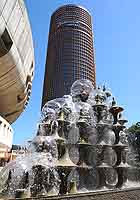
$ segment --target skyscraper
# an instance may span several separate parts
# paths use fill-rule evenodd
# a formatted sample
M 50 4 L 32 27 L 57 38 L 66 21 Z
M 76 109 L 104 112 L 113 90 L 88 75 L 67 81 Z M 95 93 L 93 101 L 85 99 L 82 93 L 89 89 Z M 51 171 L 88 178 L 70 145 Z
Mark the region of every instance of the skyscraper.
M 43 93 L 42 102 L 42 106 L 48 101 L 57 97 L 60 97 L 66 94 L 70 93 L 70 88 L 73 82 L 78 79 L 88 79 L 93 82 L 94 87 L 96 83 L 95 80 L 95 65 L 94 58 L 93 39 L 92 28 L 91 17 L 86 9 L 76 5 L 64 5 L 58 9 L 54 12 L 51 18 L 48 46 L 45 72 Z

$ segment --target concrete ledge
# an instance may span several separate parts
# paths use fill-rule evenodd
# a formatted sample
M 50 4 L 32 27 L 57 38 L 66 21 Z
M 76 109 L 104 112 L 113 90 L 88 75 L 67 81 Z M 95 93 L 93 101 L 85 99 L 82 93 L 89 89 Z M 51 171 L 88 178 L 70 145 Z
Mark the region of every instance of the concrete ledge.
M 42 200 L 61 200 L 59 199 L 68 200 L 140 200 L 140 188 L 134 188 L 130 189 L 120 190 L 113 191 L 115 190 L 106 191 L 83 193 L 69 195 L 59 196 L 44 197 L 30 198 L 24 198 L 27 200 L 33 200 L 37 199 Z

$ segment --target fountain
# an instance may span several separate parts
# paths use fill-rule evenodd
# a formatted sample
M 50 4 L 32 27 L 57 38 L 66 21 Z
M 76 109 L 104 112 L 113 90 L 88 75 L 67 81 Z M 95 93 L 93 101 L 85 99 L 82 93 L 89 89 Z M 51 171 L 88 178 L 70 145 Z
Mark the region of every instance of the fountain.
M 129 170 L 137 170 L 136 166 L 132 166 L 129 160 L 129 156 L 130 150 L 125 127 L 127 120 L 123 118 L 122 114 L 123 108 L 117 105 L 115 99 L 105 87 L 105 86 L 94 89 L 91 82 L 83 79 L 84 80 L 78 80 L 71 86 L 71 95 L 65 95 L 61 98 L 54 99 L 46 103 L 42 110 L 41 118 L 38 124 L 37 134 L 31 143 L 26 154 L 18 157 L 13 161 L 7 164 L 0 173 L 0 191 L 2 198 L 30 198 L 37 197 L 38 199 L 45 198 L 49 199 L 49 196 L 55 196 L 52 198 L 61 199 L 61 195 L 77 195 L 89 195 L 92 193 L 93 197 L 99 194 L 110 195 L 110 194 L 118 196 L 118 191 L 124 192 L 126 188 L 131 190 L 134 186 L 134 191 L 137 191 L 138 184 L 133 185 L 130 177 Z M 101 196 L 96 199 L 101 198 Z

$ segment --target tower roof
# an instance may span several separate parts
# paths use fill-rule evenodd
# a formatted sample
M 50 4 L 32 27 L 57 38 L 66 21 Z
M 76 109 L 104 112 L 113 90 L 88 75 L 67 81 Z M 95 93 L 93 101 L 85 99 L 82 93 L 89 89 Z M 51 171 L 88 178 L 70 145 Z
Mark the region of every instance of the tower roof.
M 59 10 L 66 7 L 76 7 L 80 8 L 84 10 L 90 15 L 90 13 L 85 7 L 75 4 L 65 4 L 59 7 L 54 11 L 52 15 L 53 15 Z

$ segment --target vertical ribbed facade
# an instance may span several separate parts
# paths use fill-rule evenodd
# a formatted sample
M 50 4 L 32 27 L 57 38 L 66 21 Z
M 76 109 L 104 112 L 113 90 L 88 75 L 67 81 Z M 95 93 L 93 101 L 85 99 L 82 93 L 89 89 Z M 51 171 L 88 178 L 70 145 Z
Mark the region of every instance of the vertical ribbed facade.
M 57 97 L 61 97 L 65 94 L 70 94 L 70 88 L 73 82 L 78 79 L 88 79 L 93 82 L 94 87 L 96 85 L 95 74 L 95 67 L 94 56 L 93 41 L 92 28 L 91 17 L 87 10 L 79 6 L 73 5 L 66 5 L 61 7 L 53 13 L 51 19 L 49 37 L 47 54 L 45 74 L 44 81 L 43 95 L 42 100 L 42 106 L 48 101 Z

